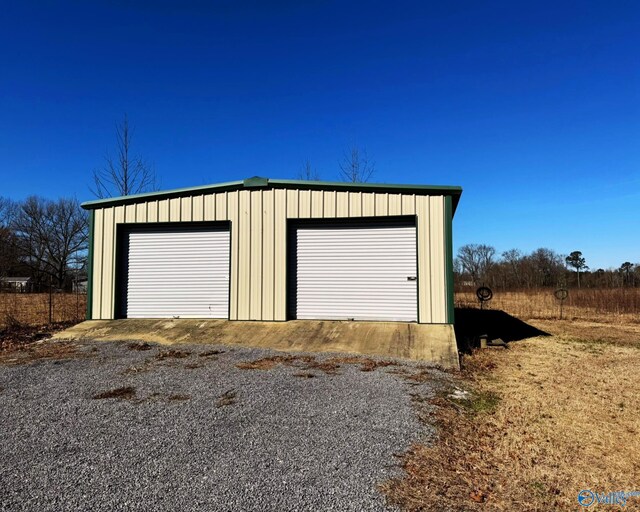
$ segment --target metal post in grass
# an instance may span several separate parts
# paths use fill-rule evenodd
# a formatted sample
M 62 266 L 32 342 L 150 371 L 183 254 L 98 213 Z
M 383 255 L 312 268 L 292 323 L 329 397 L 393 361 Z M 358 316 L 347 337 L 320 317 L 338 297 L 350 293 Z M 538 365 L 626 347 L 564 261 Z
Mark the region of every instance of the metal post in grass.
M 556 298 L 560 303 L 560 315 L 559 319 L 562 320 L 563 316 L 563 304 L 564 302 L 568 296 L 568 290 L 564 288 L 557 288 L 559 289 L 555 290 L 554 295 Z

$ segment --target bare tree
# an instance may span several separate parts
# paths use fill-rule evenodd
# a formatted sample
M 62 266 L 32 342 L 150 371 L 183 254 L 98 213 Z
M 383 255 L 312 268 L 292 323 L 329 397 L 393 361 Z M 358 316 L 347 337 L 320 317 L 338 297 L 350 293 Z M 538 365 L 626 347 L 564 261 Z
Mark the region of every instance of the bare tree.
M 320 179 L 319 173 L 312 166 L 310 160 L 307 159 L 302 166 L 297 176 L 299 180 L 315 181 L 319 181 Z
M 54 201 L 35 196 L 31 196 L 21 203 L 11 225 L 15 238 L 15 242 L 22 262 L 31 269 L 34 278 L 41 281 L 46 276 L 50 277 L 59 288 L 63 288 L 72 269 L 84 266 L 84 258 L 87 249 L 88 231 L 87 214 L 81 209 L 77 200 L 64 198 Z
M 457 265 L 462 271 L 468 273 L 475 285 L 482 278 L 486 276 L 488 272 L 494 264 L 495 248 L 491 246 L 483 244 L 468 244 L 458 248 Z
M 0 197 L 0 277 L 8 276 L 17 271 L 20 265 L 15 242 L 15 237 L 10 225 L 15 215 L 17 204 L 11 200 L 7 198 Z
M 357 146 L 353 146 L 344 152 L 343 159 L 340 164 L 340 176 L 342 181 L 356 183 L 365 183 L 369 181 L 375 172 L 375 162 L 369 160 L 366 150 L 360 150 Z
M 156 189 L 156 174 L 152 166 L 138 156 L 131 155 L 131 147 L 134 129 L 130 127 L 127 114 L 125 114 L 122 122 L 116 125 L 116 157 L 106 154 L 104 167 L 93 172 L 94 186 L 91 190 L 93 194 L 100 198 L 118 196 L 126 196 Z

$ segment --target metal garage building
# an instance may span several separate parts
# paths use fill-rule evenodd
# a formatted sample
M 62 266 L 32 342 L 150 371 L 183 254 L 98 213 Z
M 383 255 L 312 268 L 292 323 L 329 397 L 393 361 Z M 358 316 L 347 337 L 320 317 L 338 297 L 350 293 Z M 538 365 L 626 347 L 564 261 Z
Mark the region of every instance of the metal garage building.
M 452 248 L 452 219 L 461 194 L 460 187 L 338 183 L 282 180 L 255 177 L 242 181 L 86 202 L 82 206 L 90 211 L 91 238 L 89 264 L 88 319 L 141 318 L 219 318 L 235 320 L 283 321 L 293 319 L 377 320 L 445 324 L 453 324 Z

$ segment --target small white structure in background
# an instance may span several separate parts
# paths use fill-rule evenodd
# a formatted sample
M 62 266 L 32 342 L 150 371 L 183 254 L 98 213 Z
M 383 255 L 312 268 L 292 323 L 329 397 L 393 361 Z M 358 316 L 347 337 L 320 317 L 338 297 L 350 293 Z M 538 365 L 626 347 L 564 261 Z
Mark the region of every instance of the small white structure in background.
M 0 289 L 7 291 L 18 292 L 28 292 L 31 279 L 30 277 L 0 277 Z
M 74 281 L 72 287 L 73 285 L 73 293 L 86 294 L 87 292 L 87 286 L 88 282 L 87 278 L 82 280 Z

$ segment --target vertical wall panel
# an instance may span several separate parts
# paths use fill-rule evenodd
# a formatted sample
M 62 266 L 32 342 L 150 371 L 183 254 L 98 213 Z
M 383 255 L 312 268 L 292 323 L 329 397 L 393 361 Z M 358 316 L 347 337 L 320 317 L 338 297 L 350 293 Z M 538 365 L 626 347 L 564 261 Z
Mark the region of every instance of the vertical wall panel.
M 393 215 L 402 215 L 402 194 L 389 194 L 388 201 L 388 215 L 392 216 Z
M 156 201 L 151 201 L 147 203 L 147 222 L 157 222 L 158 220 L 158 202 Z
M 140 223 L 146 223 L 147 221 L 147 203 L 139 203 L 136 205 L 135 222 Z
M 262 285 L 261 308 L 261 312 L 260 319 L 265 321 L 274 320 L 274 190 L 265 190 L 262 194 L 262 258 L 261 281 Z
M 417 206 L 418 242 L 418 284 L 419 302 L 419 322 L 428 323 L 432 323 L 431 286 L 430 261 L 429 197 L 425 196 L 418 196 L 416 199 Z
M 103 248 L 104 234 L 103 228 L 104 222 L 104 209 L 97 209 L 94 214 L 94 232 L 93 275 L 93 293 L 92 297 L 93 303 L 92 305 L 93 319 L 103 319 L 101 306 L 102 302 L 102 294 L 103 264 L 104 252 Z
M 323 218 L 324 202 L 323 196 L 324 194 L 323 190 L 317 191 L 313 190 L 315 191 L 311 191 L 311 217 L 316 218 Z
M 298 190 L 286 190 L 287 215 L 288 218 L 299 218 L 299 195 Z
M 238 320 L 238 294 L 239 296 L 238 283 L 239 252 L 239 234 L 238 211 L 239 206 L 238 195 L 238 191 L 227 193 L 225 202 L 226 206 L 226 217 L 231 223 L 231 250 L 230 273 L 230 319 L 234 320 Z M 219 204 L 218 197 L 215 203 Z
M 262 222 L 263 218 L 262 209 L 262 190 L 251 191 L 250 218 L 250 264 L 249 317 L 250 320 L 260 320 L 262 313 L 261 301 L 262 297 L 262 259 L 263 255 L 262 246 L 263 242 L 262 235 Z
M 114 219 L 114 207 L 103 209 L 103 249 L 102 272 L 102 281 L 101 318 L 113 318 L 113 290 L 115 282 L 114 279 L 114 228 L 115 224 Z
M 125 222 L 129 223 L 133 223 L 136 222 L 136 205 L 134 204 L 127 204 L 129 205 L 125 205 Z
M 362 192 L 349 192 L 349 212 L 348 217 L 358 217 L 362 216 Z
M 212 221 L 216 220 L 216 194 L 208 194 L 203 197 L 203 220 L 208 221 Z
M 215 194 L 215 220 L 229 220 L 227 209 L 227 201 L 229 193 L 225 192 Z
M 388 215 L 388 194 L 384 193 L 375 193 L 375 216 L 384 216 Z
M 375 216 L 375 195 L 372 193 L 362 193 L 362 216 Z
M 192 221 L 192 197 L 182 197 L 180 201 L 180 205 L 181 210 L 180 217 L 180 221 L 184 222 L 188 222 Z
M 416 196 L 412 195 L 402 195 L 402 215 L 412 215 L 416 214 L 416 209 L 415 204 L 416 200 Z M 418 196 L 421 197 L 428 197 L 426 196 Z
M 158 200 L 158 222 L 165 222 L 169 221 L 170 216 L 169 215 L 169 199 Z
M 311 190 L 301 190 L 298 195 L 299 197 L 299 218 L 311 218 Z
M 238 232 L 239 236 L 237 277 L 238 285 L 238 320 L 250 320 L 250 314 L 251 270 L 250 262 L 251 248 L 251 218 L 250 214 L 251 200 L 251 192 L 247 190 L 242 190 L 238 192 L 239 199 L 238 222 Z
M 287 237 L 287 194 L 285 190 L 276 189 L 274 199 L 274 320 L 282 321 L 286 320 L 286 301 L 287 257 L 286 243 Z
M 444 230 L 444 202 L 442 196 L 433 196 L 427 198 L 429 202 L 429 218 L 430 261 L 432 320 L 433 323 L 446 323 L 446 305 L 447 299 L 445 289 L 445 275 L 446 271 L 445 264 Z
M 323 196 L 323 213 L 325 218 L 331 218 L 336 216 L 336 191 L 324 191 Z
M 181 198 L 174 198 L 169 200 L 169 220 L 173 222 L 180 221 L 181 211 Z
M 336 217 L 349 217 L 349 192 L 336 192 Z
M 204 221 L 204 196 L 200 195 L 201 196 L 194 196 L 192 200 L 192 221 Z

